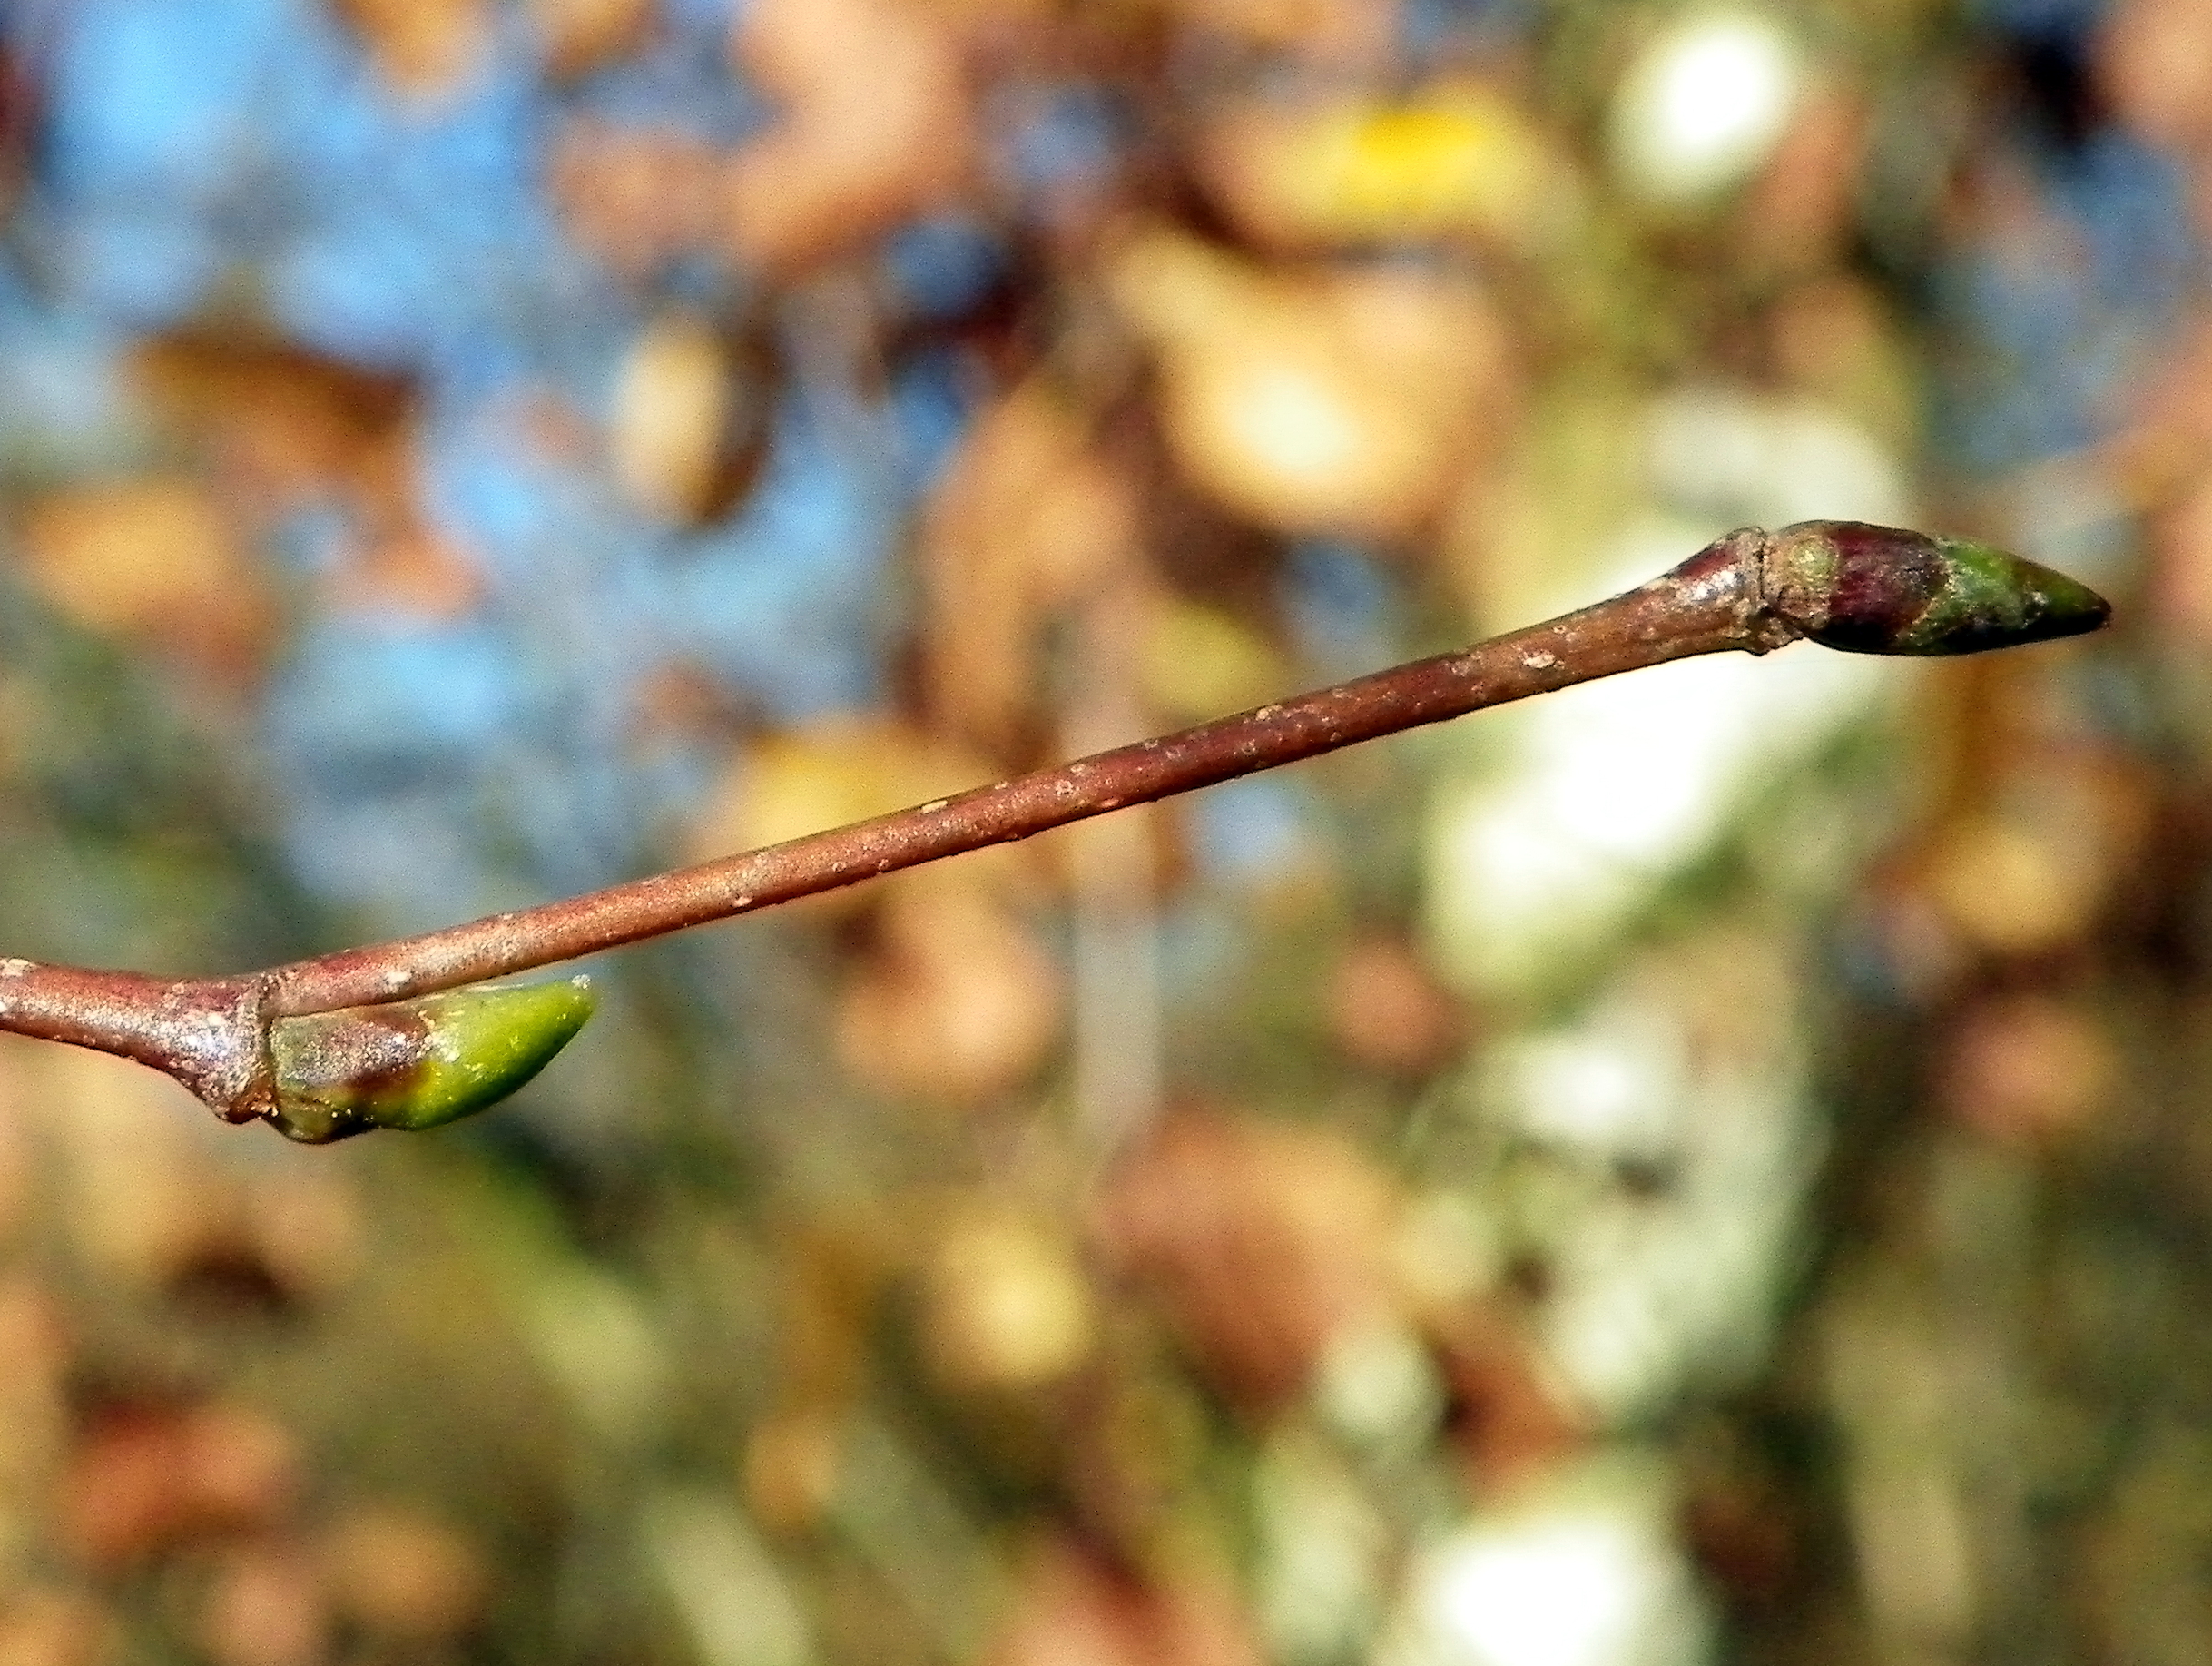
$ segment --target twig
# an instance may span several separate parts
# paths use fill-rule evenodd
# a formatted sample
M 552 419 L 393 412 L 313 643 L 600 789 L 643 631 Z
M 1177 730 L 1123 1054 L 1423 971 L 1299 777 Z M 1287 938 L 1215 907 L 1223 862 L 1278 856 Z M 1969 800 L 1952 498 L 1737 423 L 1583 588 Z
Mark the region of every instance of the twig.
M 379 1121 L 418 1126 L 437 1117 L 330 1110 L 329 1085 L 352 1068 L 373 1084 L 345 1104 L 404 1102 L 392 1085 L 436 1054 L 450 1064 L 457 1043 L 430 1023 L 394 1022 L 391 1002 L 430 1012 L 418 998 L 536 969 L 828 891 L 1578 683 L 1684 657 L 1733 650 L 1761 654 L 1804 638 L 1850 651 L 1918 655 L 1972 652 L 2078 634 L 2106 623 L 2109 606 L 2075 581 L 1984 546 L 1846 522 L 1808 522 L 1772 534 L 1750 527 L 1725 536 L 1661 577 L 1590 607 L 1457 651 L 844 827 L 547 904 L 237 977 L 166 982 L 143 976 L 0 960 L 0 1029 L 113 1051 L 170 1072 L 228 1120 L 267 1117 L 296 1138 L 332 1139 Z M 300 1086 L 284 1079 L 277 1060 L 307 1050 L 320 1061 L 316 1117 L 299 1114 Z M 497 1077 L 505 1092 L 544 1061 L 517 1070 L 510 1055 Z M 565 1010 L 545 1058 L 583 1020 Z M 472 1037 L 498 1029 L 469 1008 Z M 392 1038 L 419 1030 L 411 1057 Z M 311 1048 L 287 1026 L 314 1025 Z

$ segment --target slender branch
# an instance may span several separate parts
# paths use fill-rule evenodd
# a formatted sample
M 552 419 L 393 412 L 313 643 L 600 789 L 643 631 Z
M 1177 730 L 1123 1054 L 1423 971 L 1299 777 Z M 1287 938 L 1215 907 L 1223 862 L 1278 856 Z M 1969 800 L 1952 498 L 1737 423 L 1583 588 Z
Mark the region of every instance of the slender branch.
M 1687 567 L 1618 598 L 1488 642 L 882 816 L 575 898 L 279 968 L 271 975 L 270 1011 L 288 1015 L 408 997 L 533 969 L 797 899 L 1295 762 L 1371 739 L 1607 675 L 1686 656 L 1765 646 L 1736 561 L 1710 556 L 1694 577 Z
M 438 1046 L 437 1010 L 418 1000 L 864 881 L 1592 679 L 1693 656 L 1736 650 L 1760 654 L 1804 638 L 1861 653 L 1970 653 L 2095 629 L 2109 616 L 2105 601 L 2069 579 L 1986 547 L 1853 523 L 1809 522 L 1772 534 L 1750 527 L 1729 535 L 1639 588 L 1557 619 L 1447 654 L 860 823 L 555 902 L 234 978 L 164 982 L 140 975 L 0 961 L 0 1029 L 114 1051 L 171 1072 L 231 1120 L 267 1116 L 299 1139 L 330 1139 L 369 1125 L 349 1109 L 332 1120 L 325 1090 L 311 1119 L 293 1114 L 275 1057 L 316 1056 L 324 1089 L 353 1056 L 379 1086 L 345 1103 L 391 1100 L 390 1083 Z M 399 1025 L 352 1010 L 410 1001 L 426 1021 Z M 312 1023 L 316 1039 L 271 1050 L 291 1026 Z M 551 1049 L 583 1021 L 569 1001 Z M 416 1037 L 413 1054 L 393 1054 L 399 1034 Z M 501 1089 L 527 1076 L 507 1061 Z
M 263 979 L 251 977 L 166 981 L 132 971 L 90 970 L 0 958 L 0 1030 L 115 1053 L 169 1072 L 220 1113 L 240 1121 L 260 1113 L 260 1100 L 274 1090 L 268 1060 Z

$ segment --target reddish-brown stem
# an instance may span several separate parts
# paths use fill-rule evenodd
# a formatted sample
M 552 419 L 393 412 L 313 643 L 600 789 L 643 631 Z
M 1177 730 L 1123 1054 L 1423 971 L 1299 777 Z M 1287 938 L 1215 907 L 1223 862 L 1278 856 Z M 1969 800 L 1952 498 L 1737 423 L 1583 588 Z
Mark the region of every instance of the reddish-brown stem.
M 82 969 L 0 958 L 0 1030 L 112 1052 L 167 1071 L 227 1119 L 241 1121 L 264 1112 L 274 1090 L 267 1050 L 266 976 L 165 981 L 130 971 Z
M 280 1021 L 402 1001 L 545 966 L 837 888 L 1341 749 L 1371 739 L 1638 667 L 1730 649 L 1760 653 L 1807 636 L 1861 652 L 1965 652 L 2094 629 L 2109 613 L 2102 599 L 2061 577 L 1982 547 L 1852 523 L 1810 522 L 1771 535 L 1751 527 L 1729 535 L 1640 588 L 1554 620 L 1448 654 L 870 820 L 559 902 L 234 978 L 165 982 L 140 975 L 0 961 L 0 1029 L 113 1051 L 170 1071 L 227 1119 L 277 1116 L 270 1028 Z
M 531 970 L 826 891 L 1337 750 L 1372 738 L 1640 666 L 1732 648 L 1763 652 L 1797 634 L 1768 616 L 1761 560 L 1768 537 L 1750 529 L 1720 541 L 1659 579 L 1567 616 L 1448 654 L 864 822 L 580 896 L 386 943 L 342 951 L 240 978 L 166 982 L 135 974 L 0 961 L 0 1029 L 109 1050 L 170 1071 L 224 1117 L 240 1120 L 274 1112 L 270 1029 L 278 1020 L 408 999 Z
M 1561 618 L 1453 652 L 867 821 L 555 902 L 279 968 L 270 973 L 270 1013 L 284 1017 L 408 998 L 536 968 L 782 903 L 1331 752 L 1352 744 L 1632 668 L 1725 649 L 1761 648 L 1744 563 L 1735 547 L 1720 547 L 1645 587 Z

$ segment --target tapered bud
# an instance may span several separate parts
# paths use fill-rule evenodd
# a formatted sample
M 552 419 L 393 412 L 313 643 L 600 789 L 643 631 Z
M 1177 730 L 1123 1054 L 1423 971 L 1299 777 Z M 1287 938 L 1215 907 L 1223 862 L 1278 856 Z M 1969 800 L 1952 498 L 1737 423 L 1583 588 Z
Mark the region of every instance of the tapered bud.
M 532 1079 L 582 1027 L 595 1005 L 587 978 L 524 986 L 487 985 L 400 1002 L 277 1020 L 270 1030 L 278 1106 L 269 1119 L 283 1134 L 304 1143 L 325 1143 L 378 1128 L 421 1129 L 437 1127 L 493 1105 Z
M 1762 560 L 1769 607 L 1808 638 L 1835 649 L 1869 654 L 1925 656 L 1969 654 L 2069 636 L 2099 628 L 2109 621 L 2110 605 L 2091 589 L 2053 570 L 1984 544 L 1851 521 L 1806 521 L 1775 532 Z

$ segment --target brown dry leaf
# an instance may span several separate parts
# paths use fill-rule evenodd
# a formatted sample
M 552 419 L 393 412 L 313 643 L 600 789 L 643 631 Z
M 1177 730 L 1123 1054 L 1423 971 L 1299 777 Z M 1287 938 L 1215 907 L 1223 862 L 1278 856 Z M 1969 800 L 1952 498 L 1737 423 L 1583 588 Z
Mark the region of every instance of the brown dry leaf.
M 2106 12 L 2097 43 L 2099 79 L 2122 121 L 2152 143 L 2186 152 L 2201 151 L 2212 133 L 2212 0 L 2121 0 Z
M 2159 627 L 2178 640 L 2190 644 L 2212 644 L 2212 471 L 2190 479 L 2151 524 L 2152 567 L 2148 596 Z
M 574 79 L 616 61 L 636 49 L 650 35 L 654 19 L 655 0 L 526 0 L 526 10 L 531 26 L 542 45 L 548 72 L 557 79 Z
M 467 1631 L 480 1618 L 491 1590 L 489 1572 L 480 1553 L 466 1535 L 434 1516 L 406 1505 L 378 1504 L 354 1508 L 331 1527 L 322 1559 L 331 1597 L 339 1612 L 365 1629 L 389 1637 L 421 1641 L 456 1637 Z
M 2015 680 L 1985 708 L 1962 703 L 1961 739 L 1978 748 L 1978 768 L 2010 748 L 2016 758 L 1997 789 L 1978 782 L 1970 790 L 1993 805 L 1954 813 L 1875 872 L 1865 889 L 1869 921 L 1900 979 L 1929 1000 L 1983 961 L 2040 960 L 2071 953 L 2090 939 L 2109 909 L 2130 906 L 2128 889 L 2146 872 L 2155 872 L 2158 813 L 2155 791 L 2145 771 L 2111 753 L 2065 744 L 2022 751 L 2020 735 L 1991 737 L 1988 711 L 2032 723 L 2039 697 L 2050 698 L 2050 686 Z M 2021 675 L 2001 665 L 1975 673 Z
M 1008 1092 L 1033 1074 L 1057 1041 L 1065 1021 L 1067 999 L 1061 970 L 1020 919 L 978 885 L 941 882 L 892 888 L 876 914 L 876 941 L 841 997 L 836 1022 L 840 1059 L 859 1081 L 887 1096 L 955 1107 L 974 1106 Z
M 1482 1488 L 1509 1488 L 1586 1445 L 1594 1433 L 1554 1380 L 1535 1344 L 1504 1312 L 1477 1298 L 1428 1316 L 1430 1339 L 1449 1388 L 1450 1441 Z
M 620 274 L 638 279 L 675 257 L 713 243 L 723 219 L 723 182 L 728 157 L 705 141 L 683 130 L 621 127 L 586 118 L 567 123 L 553 145 L 549 173 L 553 198 L 573 236 Z
M 274 1528 L 288 1515 L 297 1496 L 300 1472 L 293 1442 L 281 1427 L 244 1408 L 130 1405 L 112 1409 L 95 1417 L 77 1441 L 60 1480 L 56 1510 L 58 1533 L 71 1552 L 97 1568 L 122 1567 L 198 1534 Z
M 2151 523 L 2151 565 L 2149 597 L 2158 627 L 2181 640 L 2198 645 L 2212 642 L 2212 475 L 2202 475 L 2188 483 L 2178 499 Z
M 1253 267 L 1187 237 L 1156 232 L 1132 239 L 1115 261 L 1110 280 L 1120 306 L 1160 356 L 1161 421 L 1177 461 L 1192 481 L 1234 512 L 1277 531 L 1392 539 L 1412 535 L 1434 520 L 1470 467 L 1506 438 L 1508 337 L 1501 320 L 1478 290 L 1450 278 L 1405 270 L 1285 275 Z
M 1324 999 L 1329 1035 L 1347 1055 L 1368 1070 L 1407 1078 L 1424 1076 L 1447 1063 L 1465 1043 L 1469 1029 L 1467 1008 L 1442 986 L 1410 944 L 1392 937 L 1363 937 L 1348 945 L 1331 973 Z
M 743 733 L 746 708 L 743 698 L 707 669 L 679 656 L 634 674 L 630 733 L 642 750 L 655 750 L 694 743 L 727 744 L 733 734 Z
M 996 749 L 1012 745 L 1041 698 L 1037 659 L 1044 629 L 1052 617 L 1130 570 L 1136 561 L 1138 503 L 1132 485 L 1086 433 L 1081 419 L 1048 384 L 1039 379 L 1019 386 L 978 419 L 927 512 L 923 534 L 928 691 L 932 714 L 953 731 Z
M 303 500 L 344 490 L 374 450 L 388 445 L 408 422 L 415 399 L 405 378 L 361 370 L 286 345 L 180 334 L 150 339 L 133 350 L 133 381 L 154 413 L 177 438 L 211 451 L 222 497 L 253 526 L 275 518 Z
M 2147 386 L 2135 395 L 2131 425 L 2104 443 L 2034 466 L 2006 487 L 2017 496 L 2022 488 L 2046 502 L 2070 495 L 2109 498 L 2126 506 L 2178 512 L 2186 526 L 2193 512 L 2188 506 L 2212 468 L 2212 317 L 2197 311 L 2175 329 L 2162 343 L 2158 367 Z M 2197 536 L 2202 528 L 2190 527 L 2189 536 Z
M 1950 932 L 1978 952 L 2004 958 L 2045 954 L 2079 940 L 2088 932 L 2108 882 L 2095 853 L 2057 829 L 2007 817 L 1981 816 L 1956 823 L 1928 851 L 1922 874 L 1924 894 Z
M 151 476 L 64 488 L 45 495 L 30 505 L 24 527 L 23 554 L 27 577 L 37 592 L 74 623 L 98 633 L 123 638 L 180 664 L 216 686 L 241 686 L 259 675 L 272 628 L 272 608 L 263 575 L 246 552 L 221 509 L 201 483 L 182 476 Z
M 640 335 L 624 361 L 616 388 L 610 425 L 609 449 L 614 475 L 634 501 L 653 513 L 677 524 L 697 521 L 711 505 L 723 444 L 739 397 L 734 369 L 723 340 L 703 318 L 676 311 L 654 320 Z
M 1803 100 L 1737 212 L 1733 255 L 1754 260 L 1770 271 L 1813 274 L 1834 271 L 1846 264 L 1847 246 L 1858 227 L 1861 182 L 1871 126 L 1866 103 L 1858 91 L 1830 79 L 1814 94 Z
M 1332 1342 L 1355 1326 L 1384 1323 L 1401 1301 L 1392 1265 L 1392 1234 L 1400 1200 L 1392 1178 L 1352 1143 L 1330 1129 L 1280 1127 L 1191 1111 L 1173 1117 L 1109 1177 L 1098 1202 L 1095 1234 L 1108 1262 L 1155 1293 L 1186 1346 L 1228 1393 L 1260 1411 L 1282 1405 L 1302 1393 Z
M 398 616 L 432 622 L 453 621 L 473 611 L 484 596 L 483 575 L 461 544 L 433 527 L 418 523 L 400 525 L 354 551 L 331 576 L 327 589 L 328 603 L 336 611 Z
M 201 1643 L 214 1666 L 316 1666 L 327 1659 L 332 1616 L 315 1566 L 298 1551 L 277 1543 L 255 1543 L 231 1548 L 221 1557 L 204 1597 L 199 1629 Z
M 726 191 L 729 248 L 744 263 L 781 273 L 801 269 L 866 243 L 906 217 L 957 196 L 968 181 L 977 147 L 959 41 L 928 6 L 898 0 L 758 0 L 744 12 L 734 45 L 742 70 L 784 106 L 784 117 L 768 134 L 741 149 L 730 165 Z
M 1569 196 L 1562 188 L 1568 173 L 1541 128 L 1502 93 L 1478 84 L 1439 86 L 1396 104 L 1336 103 L 1303 107 L 1256 103 L 1239 106 L 1207 127 L 1194 156 L 1210 190 L 1241 231 L 1276 249 L 1319 249 L 1469 234 L 1519 249 L 1540 239 Z
M 2036 1144 L 2066 1136 L 2108 1107 L 2120 1074 L 2120 1061 L 2113 1040 L 2093 1016 L 2078 1005 L 2047 994 L 2022 993 L 1985 998 L 1959 1017 L 1946 1040 L 1939 1089 L 1946 1109 L 1969 1125 L 2006 1144 Z
M 304 1473 L 296 1442 L 283 1426 L 263 1414 L 241 1405 L 213 1403 L 189 1411 L 182 1420 L 181 1473 L 192 1519 L 216 1526 L 275 1525 L 290 1513 L 300 1491 Z
M 1092 1293 L 1066 1233 L 1007 1210 L 978 1207 L 962 1211 L 949 1222 L 930 1252 L 922 1282 L 919 1331 L 926 1362 L 936 1381 L 957 1393 L 1017 1394 L 1067 1378 L 1091 1355 L 1098 1328 Z
M 334 0 L 340 15 L 360 35 L 380 74 L 399 94 L 413 99 L 429 102 L 461 86 L 481 64 L 491 44 L 493 19 L 488 0 Z
M 985 1666 L 1262 1666 L 1264 1656 L 1249 1617 L 1228 1582 L 1182 1570 L 1156 1582 L 1115 1567 L 1093 1551 L 1060 1538 L 1040 1543 L 1028 1554 L 1008 1618 L 982 1657 Z
M 483 598 L 485 585 L 480 567 L 458 541 L 435 525 L 422 502 L 418 439 L 410 426 L 392 430 L 364 445 L 354 461 L 352 488 L 356 540 L 325 586 L 327 604 L 335 610 L 407 617 L 438 623 L 453 621 L 472 612 Z
M 756 1426 L 747 1437 L 742 1464 L 744 1496 L 755 1517 L 772 1532 L 792 1534 L 811 1531 L 825 1519 L 836 1496 L 842 1442 L 839 1419 L 819 1410 L 782 1413 Z

